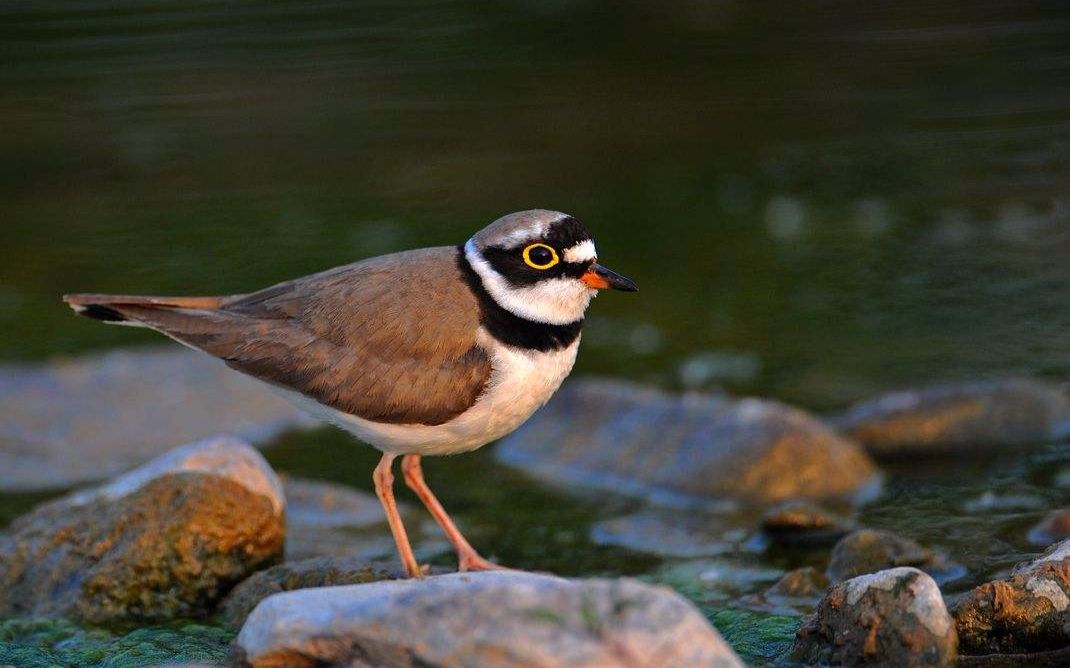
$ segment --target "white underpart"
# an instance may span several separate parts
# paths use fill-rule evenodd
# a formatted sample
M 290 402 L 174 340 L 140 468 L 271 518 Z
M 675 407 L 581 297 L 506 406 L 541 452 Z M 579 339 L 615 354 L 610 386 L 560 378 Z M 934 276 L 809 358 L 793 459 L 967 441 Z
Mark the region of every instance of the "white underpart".
M 474 405 L 459 416 L 441 425 L 391 424 L 370 421 L 323 405 L 312 399 L 293 391 L 283 390 L 284 395 L 307 411 L 340 427 L 382 451 L 395 454 L 446 455 L 474 450 L 511 432 L 526 420 L 550 398 L 570 372 L 575 361 L 579 343 L 579 337 L 569 347 L 555 351 L 543 352 L 522 350 L 501 344 L 481 328 L 478 341 L 491 358 L 492 373 L 483 393 Z
M 572 276 L 546 279 L 530 286 L 517 287 L 509 284 L 481 255 L 471 239 L 465 246 L 465 255 L 487 291 L 498 304 L 515 315 L 533 321 L 551 324 L 568 324 L 581 319 L 596 291 Z
M 564 250 L 563 257 L 566 262 L 573 263 L 587 262 L 595 260 L 597 256 L 595 246 L 592 240 L 588 239 Z

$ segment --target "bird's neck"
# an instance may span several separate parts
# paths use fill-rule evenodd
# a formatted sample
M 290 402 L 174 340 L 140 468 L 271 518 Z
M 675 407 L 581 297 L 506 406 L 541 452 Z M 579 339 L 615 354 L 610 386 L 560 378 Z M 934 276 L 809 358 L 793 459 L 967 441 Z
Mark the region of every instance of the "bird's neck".
M 480 311 L 480 322 L 490 335 L 503 344 L 523 349 L 544 352 L 564 349 L 573 344 L 579 336 L 583 322 L 583 309 L 579 311 L 578 317 L 566 322 L 547 322 L 544 314 L 538 312 L 537 305 L 524 301 L 524 295 L 516 295 L 517 289 L 509 287 L 503 278 L 494 271 L 479 254 L 473 243 L 458 247 L 457 261 L 463 278 L 477 300 Z M 550 319 L 561 320 L 561 313 L 552 313 Z

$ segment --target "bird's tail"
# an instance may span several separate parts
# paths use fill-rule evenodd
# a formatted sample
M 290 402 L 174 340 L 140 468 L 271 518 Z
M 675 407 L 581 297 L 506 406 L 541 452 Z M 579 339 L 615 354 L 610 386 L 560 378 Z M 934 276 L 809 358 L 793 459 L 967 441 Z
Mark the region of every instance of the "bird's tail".
M 209 310 L 219 308 L 222 302 L 222 297 L 174 297 L 94 294 L 65 294 L 63 300 L 78 314 L 107 323 L 137 326 L 155 327 L 154 323 L 145 321 L 144 316 L 147 312 L 175 309 L 186 309 Z

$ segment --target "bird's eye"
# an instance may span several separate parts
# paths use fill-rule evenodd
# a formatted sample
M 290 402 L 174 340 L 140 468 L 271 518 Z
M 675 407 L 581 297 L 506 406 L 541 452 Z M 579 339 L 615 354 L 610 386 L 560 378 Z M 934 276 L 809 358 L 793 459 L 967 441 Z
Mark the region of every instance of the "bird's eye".
M 523 251 L 523 258 L 526 264 L 535 269 L 544 270 L 550 268 L 559 263 L 559 258 L 556 251 L 551 247 L 545 244 L 539 243 L 528 245 Z

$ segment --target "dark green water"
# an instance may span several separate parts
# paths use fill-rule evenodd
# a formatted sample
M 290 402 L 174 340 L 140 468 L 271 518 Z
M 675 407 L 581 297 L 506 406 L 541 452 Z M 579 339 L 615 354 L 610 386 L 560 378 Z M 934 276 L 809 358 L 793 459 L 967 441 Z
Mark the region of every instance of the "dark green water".
M 674 388 L 722 385 L 822 410 L 898 386 L 1024 373 L 1064 380 L 1070 373 L 1070 8 L 1059 2 L 606 2 L 441 2 L 12 2 L 0 8 L 0 360 L 25 360 L 156 340 L 154 335 L 73 319 L 57 297 L 71 291 L 201 294 L 240 292 L 367 256 L 421 245 L 456 244 L 501 213 L 535 206 L 568 210 L 592 228 L 604 262 L 637 280 L 638 295 L 606 295 L 594 303 L 577 372 L 613 374 Z M 1051 476 L 1067 467 L 1066 449 L 1054 448 L 1030 459 L 969 463 L 949 461 L 894 470 L 887 497 L 863 512 L 863 520 L 944 548 L 970 568 L 969 581 L 999 572 L 1030 551 L 1023 530 L 1068 494 Z M 651 575 L 662 565 L 656 559 L 590 543 L 588 525 L 632 508 L 631 502 L 549 490 L 496 465 L 484 453 L 429 464 L 429 475 L 481 544 L 508 564 L 563 572 Z M 365 485 L 373 456 L 331 430 L 287 438 L 270 456 L 280 468 Z M 987 491 L 1033 498 L 1025 507 L 961 509 Z M 774 553 L 742 557 L 779 570 L 822 556 Z M 2 497 L 0 524 L 38 499 Z

